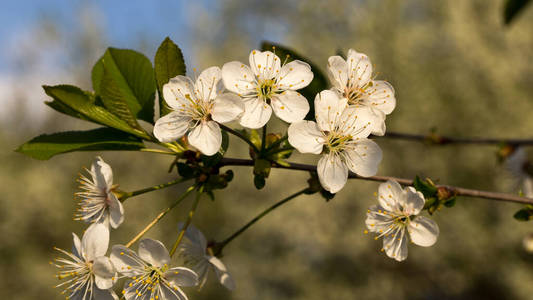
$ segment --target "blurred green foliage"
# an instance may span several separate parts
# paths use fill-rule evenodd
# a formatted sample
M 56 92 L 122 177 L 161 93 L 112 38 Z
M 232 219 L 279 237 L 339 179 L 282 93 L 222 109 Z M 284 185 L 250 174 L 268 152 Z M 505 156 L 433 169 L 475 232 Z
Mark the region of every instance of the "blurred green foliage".
M 288 46 L 324 69 L 329 55 L 352 48 L 369 55 L 380 74 L 378 78 L 388 80 L 396 88 L 398 107 L 387 119 L 388 130 L 427 134 L 435 126 L 439 133 L 450 135 L 528 138 L 533 130 L 530 114 L 533 108 L 533 10 L 525 9 L 509 28 L 501 23 L 503 2 L 498 0 L 445 1 L 401 0 L 357 1 L 342 0 L 316 1 L 227 0 L 215 11 L 209 7 L 191 6 L 194 18 L 191 22 L 195 63 L 200 69 L 234 60 L 246 62 L 250 49 L 259 47 L 257 36 L 264 36 Z M 366 208 L 375 202 L 376 183 L 352 181 L 333 199 L 326 203 L 319 195 L 303 196 L 267 217 L 224 249 L 224 261 L 237 281 L 237 290 L 230 294 L 212 280 L 200 292 L 189 290 L 190 299 L 531 299 L 533 294 L 533 256 L 522 249 L 522 238 L 533 229 L 530 222 L 518 222 L 512 217 L 518 206 L 460 197 L 453 208 L 435 212 L 434 217 L 442 230 L 437 244 L 431 248 L 411 247 L 407 262 L 397 263 L 379 252 L 381 242 L 363 234 Z M 84 226 L 71 220 L 75 204 L 72 195 L 76 190 L 75 178 L 84 166 L 89 166 L 96 153 L 67 154 L 42 163 L 13 152 L 17 145 L 42 132 L 62 131 L 66 128 L 90 129 L 89 124 L 52 112 L 39 128 L 33 128 L 22 107 L 13 108 L 12 121 L 0 128 L 0 180 L 3 192 L 0 204 L 0 257 L 0 299 L 60 299 L 59 291 L 52 288 L 57 282 L 53 276 L 55 271 L 47 262 L 56 255 L 51 246 L 68 249 L 72 243 L 69 231 L 80 233 Z M 394 140 L 378 140 L 385 157 L 378 173 L 413 179 L 416 173 L 449 184 L 496 191 L 517 192 L 516 184 L 495 159 L 496 146 L 430 146 Z M 308 174 L 272 169 L 266 186 L 260 192 L 254 188 L 252 168 L 234 167 L 235 178 L 225 191 L 215 191 L 216 201 L 205 201 L 200 204 L 194 223 L 210 238 L 222 240 L 264 208 L 306 186 Z M 166 172 L 172 158 L 149 153 L 106 153 L 102 156 L 112 166 L 121 189 L 128 191 L 168 181 L 177 176 Z M 187 187 L 183 185 L 126 200 L 126 223 L 112 234 L 112 243 L 125 243 Z M 190 203 L 190 198 L 164 219 L 148 236 L 170 244 L 175 240 L 177 221 L 183 220 Z M 93 43 L 85 43 L 83 56 L 71 71 L 74 81 L 90 90 L 89 70 L 99 54 L 89 52 Z M 228 153 L 233 157 L 247 157 L 249 149 L 233 138 Z M 295 153 L 290 160 L 315 163 L 315 157 Z M 285 128 L 278 124 L 268 127 L 281 132 Z M 80 35 L 80 40 L 91 41 L 86 36 Z

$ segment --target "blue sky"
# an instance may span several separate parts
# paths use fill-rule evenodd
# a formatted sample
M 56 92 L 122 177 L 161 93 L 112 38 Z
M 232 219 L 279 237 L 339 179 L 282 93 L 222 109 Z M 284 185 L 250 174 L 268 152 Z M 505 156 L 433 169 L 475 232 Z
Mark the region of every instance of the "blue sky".
M 16 37 L 35 25 L 38 20 L 44 16 L 54 19 L 63 30 L 76 27 L 78 22 L 77 18 L 80 7 L 89 6 L 93 8 L 102 15 L 106 32 L 106 40 L 110 46 L 125 48 L 138 46 L 138 36 L 148 37 L 150 43 L 162 41 L 168 35 L 179 43 L 187 56 L 188 31 L 187 26 L 188 19 L 187 15 L 188 11 L 183 7 L 192 2 L 185 0 L 129 0 L 125 1 L 111 0 L 95 0 L 91 1 L 85 0 L 18 0 L 13 1 L 4 1 L 0 15 L 0 45 L 9 46 Z M 9 58 L 5 56 L 7 51 L 0 51 L 0 71 L 4 71 Z

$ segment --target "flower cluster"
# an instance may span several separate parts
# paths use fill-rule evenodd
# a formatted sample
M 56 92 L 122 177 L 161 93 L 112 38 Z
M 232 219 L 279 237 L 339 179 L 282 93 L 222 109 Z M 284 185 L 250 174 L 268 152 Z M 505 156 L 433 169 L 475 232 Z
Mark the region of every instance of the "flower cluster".
M 120 278 L 129 278 L 122 291 L 122 295 L 126 300 L 141 299 L 182 300 L 188 299 L 181 287 L 201 286 L 206 283 L 208 267 L 214 268 L 222 284 L 231 290 L 235 286 L 224 264 L 209 251 L 204 235 L 192 225 L 186 231 L 187 242 L 181 246 L 182 254 L 186 259 L 186 264 L 196 263 L 190 267 L 171 267 L 171 257 L 165 246 L 159 241 L 147 238 L 140 241 L 137 253 L 122 245 L 113 245 L 109 258 L 106 256 L 110 237 L 110 227 L 117 228 L 124 220 L 123 207 L 114 191 L 112 168 L 98 156 L 88 171 L 90 178 L 81 175 L 80 183 L 82 191 L 76 194 L 80 201 L 75 219 L 90 223 L 81 240 L 73 232 L 73 246 L 71 252 L 58 248 L 54 248 L 64 256 L 55 259 L 51 264 L 60 269 L 57 278 L 63 281 L 56 287 L 62 287 L 68 299 L 91 300 L 120 299 L 112 288 Z

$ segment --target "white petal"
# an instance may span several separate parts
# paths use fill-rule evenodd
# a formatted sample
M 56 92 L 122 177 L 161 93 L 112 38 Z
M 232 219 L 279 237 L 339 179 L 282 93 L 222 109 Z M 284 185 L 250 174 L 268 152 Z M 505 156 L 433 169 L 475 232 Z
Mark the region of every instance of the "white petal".
M 117 271 L 124 275 L 128 277 L 132 277 L 140 274 L 144 271 L 145 263 L 141 259 L 135 252 L 128 248 L 122 245 L 114 245 L 112 248 L 110 258 L 113 264 Z
M 206 69 L 200 74 L 195 83 L 196 93 L 201 100 L 207 101 L 215 99 L 217 95 L 217 88 L 218 84 L 221 79 L 221 71 L 219 67 L 214 66 Z
M 401 186 L 398 182 L 391 180 L 380 184 L 378 191 L 378 198 L 379 204 L 383 207 L 388 211 L 400 212 L 400 209 L 398 205 L 399 200 L 402 196 L 403 190 Z
M 255 129 L 263 127 L 269 120 L 271 116 L 272 112 L 272 108 L 262 100 L 258 98 L 249 98 L 244 100 L 244 112 L 240 120 L 240 125 L 248 128 Z
M 235 283 L 232 278 L 224 264 L 217 258 L 213 256 L 209 256 L 208 260 L 214 268 L 220 283 L 226 287 L 227 289 L 231 291 L 235 289 Z
M 82 237 L 81 246 L 82 252 L 84 257 L 86 261 L 90 261 L 95 259 L 97 257 L 105 255 L 107 251 L 108 246 L 109 242 L 109 231 L 108 227 L 100 223 L 93 223 L 86 231 Z
M 176 140 L 184 135 L 189 128 L 192 118 L 180 112 L 170 112 L 170 113 L 157 120 L 154 127 L 153 132 L 155 136 L 159 141 L 164 142 L 171 142 Z
M 185 237 L 191 242 L 199 246 L 199 248 L 204 250 L 202 250 L 204 255 L 207 248 L 207 241 L 203 233 L 192 224 L 190 224 L 187 228 L 186 232 L 185 233 Z M 178 231 L 181 231 L 183 227 L 183 223 L 181 221 L 178 225 Z
M 344 91 L 348 83 L 348 66 L 346 62 L 342 57 L 338 56 L 331 56 L 328 60 L 327 74 L 330 81 L 334 88 L 340 91 Z
M 367 87 L 365 91 L 367 95 L 364 101 L 365 104 L 381 111 L 387 115 L 391 113 L 395 108 L 396 104 L 395 93 L 394 88 L 388 82 L 384 81 L 372 81 L 371 86 Z
M 336 128 L 346 136 L 351 136 L 355 141 L 368 137 L 371 133 L 373 129 L 373 124 L 376 120 L 376 116 L 369 107 L 358 106 L 351 105 L 342 111 L 340 118 L 337 119 Z
M 318 175 L 320 182 L 324 189 L 325 189 L 332 193 L 336 193 L 343 188 L 347 181 L 348 173 L 348 169 L 347 167 L 338 155 L 328 154 L 322 156 L 318 163 L 317 168 Z
M 397 231 L 393 234 L 386 235 L 383 239 L 383 245 L 385 252 L 389 257 L 394 259 L 398 261 L 402 261 L 406 259 L 408 254 L 408 240 L 407 235 L 404 228 L 402 226 L 401 230 Z
M 96 286 L 100 289 L 110 289 L 113 285 L 113 278 L 116 272 L 114 267 L 111 261 L 108 257 L 101 256 L 94 259 L 93 269 L 93 273 L 95 276 L 95 280 Z
M 98 156 L 91 166 L 91 172 L 93 175 L 93 180 L 98 188 L 99 188 L 106 192 L 110 189 L 113 184 L 113 175 L 112 170 L 109 164 L 105 163 L 102 158 Z
M 114 292 L 114 291 L 106 289 L 100 289 L 97 287 L 96 286 L 93 290 L 93 299 L 96 300 L 119 300 L 119 299 L 115 293 Z
M 279 57 L 270 51 L 266 51 L 262 52 L 257 50 L 253 50 L 250 54 L 249 59 L 250 66 L 255 75 L 262 79 L 271 79 L 277 76 L 280 72 L 281 64 Z
M 350 170 L 360 176 L 367 177 L 374 176 L 377 172 L 379 164 L 382 159 L 382 152 L 379 146 L 374 142 L 368 139 L 362 139 L 352 144 L 343 152 L 346 164 Z
M 222 142 L 222 137 L 221 130 L 219 126 L 216 122 L 212 121 L 202 121 L 189 133 L 188 138 L 189 143 L 193 146 L 199 150 L 205 155 L 210 156 L 216 154 L 220 149 Z
M 297 90 L 308 86 L 313 79 L 314 75 L 309 64 L 299 60 L 295 60 L 281 67 L 280 75 L 278 83 L 279 88 L 283 90 Z
M 329 90 L 325 90 L 316 95 L 314 102 L 315 115 L 318 126 L 322 131 L 333 131 L 335 127 L 339 120 L 342 113 L 347 106 L 347 101 L 345 98 L 341 98 L 336 92 Z
M 160 286 L 161 296 L 161 300 L 186 300 L 188 299 L 185 293 L 179 288 L 174 288 L 167 286 L 164 284 Z M 151 298 L 147 297 L 146 298 L 146 299 L 138 299 L 140 300 L 152 300 Z M 138 300 L 137 297 L 133 299 Z
M 374 120 L 371 126 L 372 128 L 372 134 L 378 136 L 384 136 L 386 131 L 386 123 L 385 125 L 386 116 L 383 112 L 378 110 L 374 108 L 370 109 L 374 115 Z
M 182 267 L 176 267 L 168 270 L 164 275 L 164 276 L 172 285 L 177 286 L 182 286 L 186 287 L 195 286 L 198 284 L 198 276 L 195 272 L 188 268 Z
M 190 100 L 195 100 L 196 98 L 194 87 L 192 80 L 186 76 L 178 75 L 177 77 L 171 78 L 169 82 L 163 86 L 163 95 L 164 99 L 168 106 L 176 110 L 181 109 L 185 106 L 189 106 L 191 104 Z
M 122 203 L 121 203 L 113 192 L 109 192 L 111 193 L 108 193 L 109 201 L 109 216 L 110 216 L 109 220 L 111 227 L 115 229 L 119 227 L 122 223 L 124 220 L 124 211 Z
M 417 215 L 423 209 L 425 202 L 424 196 L 421 192 L 417 191 L 412 187 L 405 188 L 400 197 L 398 202 L 401 206 L 403 212 L 409 215 Z
M 81 242 L 78 236 L 74 233 L 72 233 L 73 237 L 73 242 L 72 253 L 77 257 L 81 259 L 84 257 L 82 257 L 81 246 Z
M 385 209 L 379 205 L 374 205 L 369 208 L 367 212 L 367 216 L 365 222 L 367 229 L 371 232 L 382 232 L 388 230 L 391 223 L 390 221 L 393 219 L 392 215 L 386 213 Z
M 309 111 L 310 107 L 308 102 L 306 98 L 299 93 L 294 91 L 289 90 L 275 96 L 271 100 L 271 105 L 274 112 L 279 118 L 286 122 L 291 123 L 303 120 Z
M 236 93 L 240 95 L 246 95 L 256 93 L 255 88 L 257 84 L 255 75 L 249 67 L 237 61 L 233 61 L 225 64 L 222 68 L 222 78 L 225 88 L 230 91 Z
M 346 63 L 348 67 L 348 72 L 350 77 L 350 81 L 356 82 L 355 86 L 362 87 L 369 83 L 372 77 L 372 65 L 368 56 L 362 53 L 359 53 L 351 48 L 348 52 Z
M 168 251 L 163 244 L 159 241 L 151 239 L 144 239 L 139 242 L 139 247 L 138 251 L 139 257 L 153 266 L 160 267 L 170 264 L 170 257 Z
M 213 120 L 219 123 L 223 123 L 232 121 L 238 118 L 244 111 L 244 104 L 240 97 L 232 93 L 225 93 L 220 95 L 214 100 L 213 107 L 211 115 L 212 115 Z
M 320 154 L 323 149 L 323 144 L 325 140 L 324 134 L 320 130 L 315 122 L 311 121 L 299 121 L 291 124 L 288 129 L 288 140 L 291 145 L 296 148 L 299 152 L 303 153 L 307 153 Z
M 412 242 L 420 246 L 426 247 L 431 246 L 435 243 L 438 237 L 439 233 L 439 228 L 437 224 L 432 220 L 423 216 L 419 216 L 409 223 L 409 232 Z

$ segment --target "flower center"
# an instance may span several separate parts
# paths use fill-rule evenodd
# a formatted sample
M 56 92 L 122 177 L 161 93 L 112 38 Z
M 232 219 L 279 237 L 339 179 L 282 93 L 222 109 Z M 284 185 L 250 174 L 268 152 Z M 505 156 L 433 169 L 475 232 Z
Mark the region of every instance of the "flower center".
M 367 89 L 374 85 L 370 82 L 361 88 L 357 83 L 350 80 L 350 81 L 345 89 L 343 93 L 343 96 L 347 99 L 349 104 L 354 105 L 359 104 L 364 98 L 368 94 Z
M 348 141 L 352 140 L 352 136 L 350 135 L 343 135 L 336 133 L 330 133 L 326 142 L 327 149 L 326 147 L 327 154 L 328 153 L 336 153 L 340 152 L 344 150 Z
M 275 94 L 277 90 L 277 86 L 275 80 L 273 79 L 260 79 L 256 88 L 258 97 L 263 99 L 267 101 L 267 102 L 270 101 L 271 97 Z
M 210 114 L 212 107 L 212 103 L 210 103 L 201 99 L 193 100 L 189 94 L 186 94 L 185 97 L 190 103 L 187 110 L 192 119 L 198 121 L 206 120 L 210 119 Z

